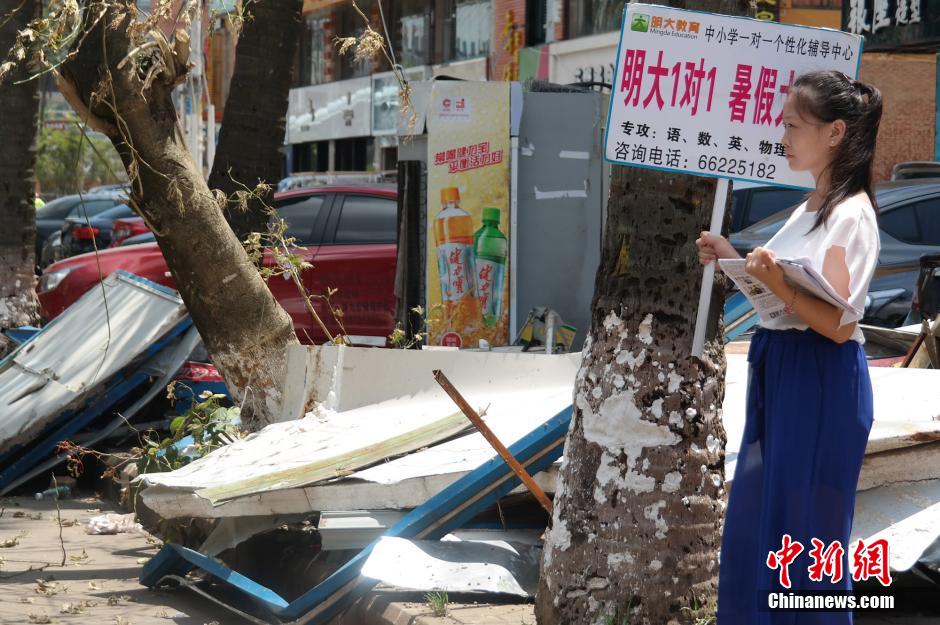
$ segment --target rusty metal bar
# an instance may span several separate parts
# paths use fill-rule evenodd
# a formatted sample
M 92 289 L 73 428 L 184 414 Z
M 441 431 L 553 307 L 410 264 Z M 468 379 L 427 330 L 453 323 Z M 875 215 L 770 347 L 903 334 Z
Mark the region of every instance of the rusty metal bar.
M 499 440 L 478 414 L 470 406 L 441 370 L 433 370 L 435 379 L 477 429 L 486 439 L 531 492 L 551 518 L 552 512 L 552 502 L 525 469 Z

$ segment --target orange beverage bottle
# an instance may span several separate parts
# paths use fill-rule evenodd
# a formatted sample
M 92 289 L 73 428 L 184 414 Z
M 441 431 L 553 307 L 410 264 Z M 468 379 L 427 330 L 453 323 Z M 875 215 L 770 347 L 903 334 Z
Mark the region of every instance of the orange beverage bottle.
M 441 198 L 442 208 L 434 221 L 434 229 L 440 280 L 442 301 L 450 327 L 446 329 L 461 335 L 467 327 L 478 323 L 482 314 L 476 291 L 473 250 L 473 225 L 471 216 L 459 206 L 460 198 L 458 189 L 453 186 L 441 189 Z

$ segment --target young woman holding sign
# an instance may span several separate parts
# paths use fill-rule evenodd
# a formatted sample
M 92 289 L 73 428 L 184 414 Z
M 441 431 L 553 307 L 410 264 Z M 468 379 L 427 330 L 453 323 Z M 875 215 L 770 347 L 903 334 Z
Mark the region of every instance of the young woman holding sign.
M 859 318 L 788 284 L 775 257 L 810 257 L 816 268 L 856 310 L 863 310 L 866 294 L 877 263 L 880 245 L 872 183 L 872 164 L 882 108 L 880 91 L 837 71 L 819 71 L 800 76 L 791 87 L 783 111 L 784 130 L 783 141 L 791 169 L 811 172 L 817 186 L 769 242 L 747 254 L 746 271 L 761 281 L 786 304 L 785 315 L 761 324 L 751 340 L 748 356 L 750 365 L 745 428 L 729 497 L 720 559 L 718 625 L 808 624 L 851 625 L 852 612 L 814 612 L 768 611 L 768 593 L 814 590 L 851 591 L 850 536 L 858 477 L 873 417 L 872 394 Z M 701 264 L 739 256 L 724 237 L 703 231 L 697 242 Z M 830 570 L 817 570 L 816 561 L 833 564 Z

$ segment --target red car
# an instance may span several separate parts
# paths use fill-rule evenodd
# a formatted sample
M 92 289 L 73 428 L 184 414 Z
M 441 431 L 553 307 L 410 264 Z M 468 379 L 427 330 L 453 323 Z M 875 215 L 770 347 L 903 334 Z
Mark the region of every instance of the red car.
M 303 284 L 312 296 L 325 294 L 329 288 L 338 289 L 332 298 L 333 305 L 342 311 L 342 324 L 355 345 L 384 345 L 395 324 L 395 304 L 394 287 L 397 250 L 397 191 L 393 185 L 323 186 L 280 193 L 275 196 L 275 208 L 288 225 L 286 236 L 294 237 L 298 245 L 306 249 L 295 251 L 314 266 L 302 273 Z M 99 252 L 97 262 L 94 253 L 67 258 L 47 267 L 37 288 L 44 318 L 50 321 L 97 283 L 99 275 L 106 276 L 120 268 L 169 287 L 176 288 L 157 243 L 143 244 L 105 249 Z M 268 285 L 277 300 L 292 317 L 299 340 L 304 343 L 322 343 L 326 337 L 307 311 L 302 297 L 291 279 L 280 276 L 269 279 Z M 324 301 L 314 297 L 315 308 L 332 333 L 339 333 L 339 328 Z M 273 256 L 267 252 L 264 263 L 273 266 Z

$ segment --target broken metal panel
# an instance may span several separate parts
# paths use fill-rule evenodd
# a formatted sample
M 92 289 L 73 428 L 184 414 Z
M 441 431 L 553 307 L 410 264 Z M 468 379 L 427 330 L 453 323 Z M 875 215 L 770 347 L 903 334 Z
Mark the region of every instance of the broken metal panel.
M 910 570 L 918 561 L 940 574 L 940 562 L 935 558 L 927 557 L 940 538 L 940 480 L 935 479 L 926 481 L 894 483 L 858 493 L 856 497 L 856 504 L 851 539 L 851 543 L 862 538 L 866 543 L 882 538 L 887 539 L 889 544 L 889 565 L 892 571 L 901 572 Z
M 301 513 L 299 514 L 264 516 L 248 516 L 222 519 L 218 522 L 204 542 L 199 548 L 200 553 L 214 557 L 226 550 L 232 548 L 254 536 L 277 528 L 287 524 L 301 523 L 311 517 L 311 513 Z
M 160 393 L 164 393 L 167 386 L 201 339 L 195 327 L 191 325 L 182 336 L 142 365 L 139 372 L 148 377 L 160 376 L 150 384 L 150 388 L 132 404 L 122 411 L 120 415 L 100 429 L 76 437 L 76 443 L 86 447 L 91 447 L 121 427 L 126 425 L 142 409 Z M 29 480 L 48 471 L 68 458 L 68 453 L 61 453 L 39 464 L 1 488 L 0 495 L 3 495 Z
M 188 317 L 183 302 L 175 292 L 123 271 L 118 271 L 104 280 L 101 288 L 92 289 L 29 341 L 25 343 L 0 363 L 0 455 L 32 440 L 66 411 L 73 410 L 86 401 L 89 393 L 101 388 L 103 384 Z
M 887 367 L 870 367 L 869 372 L 873 388 L 874 420 L 866 449 L 866 457 L 889 450 L 912 447 L 940 439 L 940 370 Z M 727 483 L 732 479 L 745 421 L 748 362 L 744 354 L 728 354 L 725 397 L 722 409 L 722 417 L 727 436 L 725 474 Z M 899 471 L 919 469 L 913 466 L 899 466 Z
M 145 565 L 141 575 L 141 584 L 153 587 L 168 575 L 180 576 L 193 567 L 202 568 L 250 598 L 276 617 L 292 619 L 303 616 L 303 622 L 313 625 L 323 625 L 374 587 L 376 581 L 360 576 L 360 568 L 370 554 L 370 548 L 365 549 L 351 561 L 323 582 L 289 604 L 276 594 L 200 553 L 175 545 L 166 545 L 155 558 Z M 495 456 L 410 513 L 389 529 L 386 535 L 405 538 L 436 539 L 465 524 L 482 510 L 493 504 L 521 483 L 501 458 Z M 569 406 L 511 446 L 510 451 L 532 475 L 549 466 L 561 456 L 571 415 Z
M 363 576 L 400 589 L 419 591 L 474 592 L 499 593 L 527 597 L 534 595 L 538 585 L 541 548 L 536 546 L 496 540 L 487 542 L 471 541 L 447 541 L 411 540 L 384 536 L 374 546 L 362 569 Z
M 143 493 L 145 505 L 164 519 L 189 517 L 204 518 L 223 518 L 300 513 L 335 508 L 364 510 L 379 509 L 407 509 L 417 507 L 436 493 L 440 492 L 465 475 L 467 471 L 420 476 L 389 484 L 357 481 L 348 479 L 300 488 L 267 492 L 240 498 L 214 506 L 209 501 L 190 492 L 158 486 L 148 487 Z M 556 486 L 558 462 L 534 477 L 543 490 L 552 494 Z M 512 490 L 513 495 L 526 492 L 525 486 Z
M 309 454 L 315 459 L 296 467 L 276 470 L 255 477 L 196 491 L 197 495 L 216 503 L 241 496 L 305 485 L 332 478 L 343 477 L 356 470 L 395 456 L 409 453 L 453 437 L 468 428 L 467 420 L 458 412 L 391 436 L 366 430 L 361 432 L 361 438 L 344 437 L 334 442 L 336 446 L 324 449 L 322 454 Z
M 919 445 L 873 454 L 865 454 L 858 482 L 858 490 L 862 491 L 893 483 L 929 480 L 940 480 L 940 442 Z
M 370 350 L 374 357 L 347 348 L 333 348 L 320 353 L 345 351 L 347 359 L 361 359 L 339 385 L 343 395 L 369 385 L 385 388 L 388 394 L 398 387 L 400 397 L 340 413 L 319 410 L 298 421 L 273 424 L 245 440 L 223 448 L 176 471 L 140 476 L 151 487 L 144 491 L 145 500 L 162 514 L 157 498 L 165 499 L 167 489 L 151 492 L 153 484 L 173 488 L 184 498 L 193 492 L 229 486 L 233 481 L 232 467 L 238 466 L 238 480 L 258 480 L 257 488 L 243 489 L 238 493 L 242 498 L 276 488 L 305 485 L 324 478 L 313 473 L 305 474 L 300 469 L 314 462 L 335 459 L 338 452 L 359 449 L 367 441 L 384 441 L 454 413 L 453 403 L 435 382 L 430 369 L 436 365 L 444 366 L 453 380 L 460 385 L 471 405 L 485 409 L 485 419 L 500 439 L 509 443 L 517 440 L 546 419 L 571 403 L 571 388 L 579 361 L 578 355 L 550 356 L 487 353 L 423 352 L 408 350 Z M 409 478 L 456 473 L 452 480 L 473 469 L 493 454 L 481 435 L 473 433 L 350 475 L 350 479 L 395 483 Z M 289 482 L 281 479 L 285 471 L 295 471 Z M 383 373 L 374 365 L 391 366 Z M 426 381 L 422 381 L 421 371 L 426 371 Z M 327 509 L 347 506 L 330 505 Z
M 360 409 L 269 426 L 262 433 L 172 473 L 144 477 L 147 482 L 172 488 L 147 488 L 142 495 L 148 506 L 167 518 L 183 516 L 212 517 L 295 513 L 307 510 L 412 508 L 471 470 L 491 455 L 489 446 L 480 434 L 461 437 L 353 474 L 344 480 L 242 497 L 215 508 L 191 493 L 197 490 L 227 483 L 231 478 L 230 466 L 240 466 L 240 478 L 249 470 L 255 475 L 308 460 L 320 437 L 356 438 L 361 430 L 388 428 L 387 437 L 401 431 L 406 420 L 418 414 L 447 414 L 452 408 L 439 389 L 437 399 L 422 391 Z M 570 402 L 578 355 L 553 357 L 533 356 L 526 362 L 510 360 L 516 372 L 506 380 L 500 361 L 474 381 L 472 366 L 466 373 L 469 388 L 466 394 L 472 406 L 489 407 L 486 419 L 501 440 L 515 441 L 538 422 L 539 415 L 552 414 Z M 869 455 L 932 441 L 940 434 L 940 421 L 934 418 L 940 404 L 940 372 L 928 370 L 872 369 L 871 373 L 875 395 L 875 421 L 866 450 Z M 727 436 L 726 479 L 731 480 L 743 430 L 748 363 L 744 354 L 728 354 L 726 393 L 722 413 Z M 367 382 L 379 373 L 358 363 L 347 371 L 343 387 L 357 389 L 364 384 L 355 374 L 361 370 Z M 538 372 L 529 377 L 547 386 L 522 385 L 515 380 L 533 368 Z M 543 475 L 536 478 L 542 489 L 554 491 L 554 478 Z M 427 386 L 435 387 L 429 362 L 427 368 Z M 410 376 L 424 368 L 407 362 Z M 912 398 L 900 410 L 896 397 Z M 459 364 L 454 352 L 442 352 Z M 433 352 L 410 352 L 420 358 Z M 471 358 L 468 362 L 474 367 L 481 363 Z M 917 468 L 902 464 L 901 470 Z M 567 363 L 567 371 L 557 363 Z
M 325 512 L 321 513 L 317 529 L 321 536 L 321 547 L 323 551 L 354 549 L 362 549 L 383 534 L 388 528 L 393 526 L 404 516 L 406 512 L 395 510 L 365 510 L 361 511 L 345 511 Z
M 289 407 L 284 420 L 301 419 L 314 404 L 323 409 L 342 412 L 399 398 L 408 398 L 413 404 L 442 395 L 431 374 L 431 370 L 440 369 L 468 396 L 493 389 L 519 389 L 535 386 L 571 385 L 580 363 L 580 354 L 553 355 L 513 352 L 453 350 L 380 350 L 342 346 L 294 346 L 288 350 L 288 371 L 284 386 L 284 404 Z

